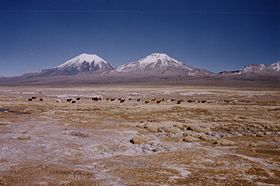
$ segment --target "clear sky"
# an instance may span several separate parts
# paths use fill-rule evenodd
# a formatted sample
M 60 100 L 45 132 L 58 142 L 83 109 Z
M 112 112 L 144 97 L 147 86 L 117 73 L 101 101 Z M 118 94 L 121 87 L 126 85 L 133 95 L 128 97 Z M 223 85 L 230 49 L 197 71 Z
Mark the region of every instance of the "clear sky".
M 81 53 L 95 53 L 115 66 L 137 60 L 153 52 L 163 52 L 185 63 L 196 67 L 208 69 L 215 72 L 226 70 L 235 70 L 252 63 L 263 63 L 268 64 L 280 60 L 280 0 L 16 0 L 0 0 L 0 76 L 9 76 L 42 69 L 54 67 Z

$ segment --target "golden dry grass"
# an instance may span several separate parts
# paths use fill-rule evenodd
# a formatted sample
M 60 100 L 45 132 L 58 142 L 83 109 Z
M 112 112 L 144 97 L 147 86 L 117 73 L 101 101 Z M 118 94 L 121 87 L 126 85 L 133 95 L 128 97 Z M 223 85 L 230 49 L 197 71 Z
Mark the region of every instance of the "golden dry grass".
M 45 87 L 2 87 L 0 94 L 0 143 L 2 149 L 0 153 L 0 184 L 5 185 L 164 185 L 184 185 L 188 184 L 201 185 L 211 185 L 215 184 L 232 185 L 280 184 L 280 121 L 280 90 L 274 89 L 245 91 L 240 89 L 193 87 L 137 87 L 133 86 L 111 87 L 100 87 L 59 88 Z M 129 141 L 138 134 L 145 138 L 143 143 L 133 144 Z M 105 100 L 95 102 L 90 99 L 95 95 L 116 99 L 115 101 Z M 82 97 L 75 104 L 67 103 L 66 97 Z M 45 101 L 34 100 L 30 102 L 28 98 L 34 95 Z M 126 98 L 126 102 L 120 103 L 116 98 Z M 180 105 L 170 99 L 179 100 L 185 100 Z M 151 100 L 169 99 L 160 103 Z M 207 103 L 197 102 L 206 99 Z M 61 104 L 55 100 L 60 99 Z M 189 104 L 188 100 L 194 101 Z M 144 102 L 150 100 L 148 104 Z

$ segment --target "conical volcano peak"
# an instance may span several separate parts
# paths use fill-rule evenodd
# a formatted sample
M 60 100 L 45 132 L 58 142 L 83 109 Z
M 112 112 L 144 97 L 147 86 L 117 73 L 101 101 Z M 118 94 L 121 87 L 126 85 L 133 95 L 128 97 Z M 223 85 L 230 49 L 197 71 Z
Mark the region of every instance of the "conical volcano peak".
M 69 74 L 73 74 L 91 72 L 101 72 L 114 70 L 114 68 L 111 64 L 107 62 L 103 59 L 97 55 L 95 54 L 93 54 L 83 53 L 79 55 L 75 57 L 74 57 L 69 60 L 58 66 L 57 67 L 56 69 L 64 73 Z

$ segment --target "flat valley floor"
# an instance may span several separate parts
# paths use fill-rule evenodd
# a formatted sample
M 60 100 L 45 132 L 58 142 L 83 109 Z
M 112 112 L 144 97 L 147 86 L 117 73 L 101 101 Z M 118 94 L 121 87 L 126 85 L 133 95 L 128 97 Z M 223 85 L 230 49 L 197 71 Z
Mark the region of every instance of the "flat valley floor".
M 63 87 L 41 87 L 37 86 L 21 87 L 0 87 L 0 185 L 177 185 L 280 185 L 280 88 L 235 88 L 188 86 L 101 85 L 97 86 Z M 71 97 L 76 103 L 67 102 Z M 99 96 L 102 100 L 94 101 Z M 121 104 L 119 98 L 125 101 Z

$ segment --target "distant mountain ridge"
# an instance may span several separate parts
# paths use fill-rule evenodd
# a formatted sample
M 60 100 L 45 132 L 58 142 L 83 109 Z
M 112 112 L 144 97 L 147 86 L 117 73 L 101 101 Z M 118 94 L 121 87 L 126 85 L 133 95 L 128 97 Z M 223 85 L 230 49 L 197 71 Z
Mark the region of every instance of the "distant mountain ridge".
M 230 75 L 239 75 L 253 73 L 257 74 L 274 73 L 279 73 L 280 76 L 280 61 L 277 62 L 273 63 L 269 65 L 261 64 L 252 64 L 248 65 L 241 69 L 233 71 L 225 71 L 218 73 L 225 75 L 225 74 Z
M 248 65 L 241 69 L 230 71 L 225 71 L 217 73 L 213 73 L 209 71 L 191 66 L 183 63 L 163 53 L 153 53 L 136 61 L 122 65 L 116 68 L 102 58 L 95 54 L 91 54 L 83 53 L 66 61 L 63 63 L 53 68 L 48 69 L 44 69 L 39 72 L 23 74 L 24 75 L 13 77 L 0 77 L 0 84 L 36 84 L 69 83 L 67 84 L 92 83 L 141 82 L 160 81 L 174 81 L 201 80 L 243 80 L 272 81 L 277 83 L 280 79 L 280 61 L 268 65 L 262 64 L 254 64 Z

